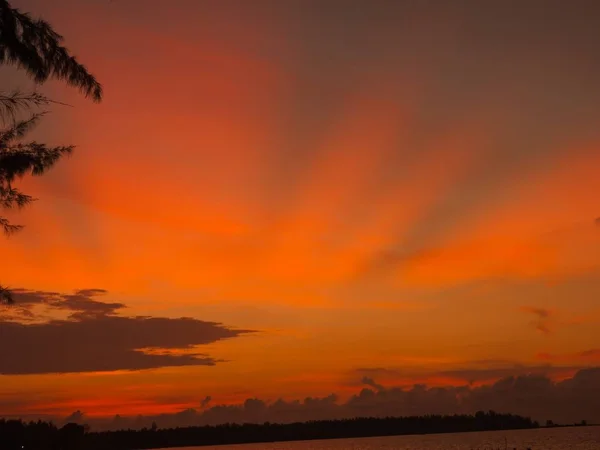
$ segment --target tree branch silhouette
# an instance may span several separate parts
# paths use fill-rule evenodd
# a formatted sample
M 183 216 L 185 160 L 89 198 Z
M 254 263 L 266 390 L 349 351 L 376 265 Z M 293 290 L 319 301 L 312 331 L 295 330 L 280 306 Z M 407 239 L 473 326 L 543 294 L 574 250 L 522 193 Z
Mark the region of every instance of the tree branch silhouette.
M 33 78 L 36 83 L 42 83 L 52 78 L 64 81 L 70 86 L 78 88 L 85 96 L 97 102 L 101 101 L 103 94 L 103 90 L 101 85 L 91 73 L 62 45 L 64 38 L 54 30 L 49 23 L 41 19 L 33 19 L 29 14 L 12 7 L 7 0 L 0 0 L 0 64 L 10 64 L 15 65 L 24 70 Z
M 53 104 L 65 106 L 72 106 L 65 103 L 50 99 L 44 95 L 37 92 L 23 92 L 19 90 L 17 90 L 7 93 L 0 93 L 0 118 L 5 124 L 8 122 L 15 122 L 20 112 Z
M 67 85 L 77 88 L 87 98 L 99 103 L 103 96 L 102 86 L 92 74 L 69 51 L 63 44 L 64 38 L 54 30 L 49 23 L 41 19 L 35 19 L 29 14 L 12 7 L 7 0 L 0 0 L 0 64 L 13 65 L 25 71 L 38 85 L 52 79 L 64 81 Z M 50 147 L 35 141 L 25 142 L 21 141 L 46 113 L 45 111 L 32 113 L 27 119 L 19 119 L 21 113 L 55 104 L 66 105 L 37 92 L 26 93 L 17 90 L 7 93 L 0 93 L 0 117 L 5 128 L 0 131 L 0 209 L 21 209 L 36 199 L 13 187 L 13 182 L 27 175 L 41 175 L 54 165 L 59 159 L 73 151 L 73 146 Z M 21 230 L 22 226 L 11 223 L 7 218 L 0 216 L 0 229 L 8 236 Z M 13 299 L 9 290 L 0 284 L 0 303 L 12 303 Z

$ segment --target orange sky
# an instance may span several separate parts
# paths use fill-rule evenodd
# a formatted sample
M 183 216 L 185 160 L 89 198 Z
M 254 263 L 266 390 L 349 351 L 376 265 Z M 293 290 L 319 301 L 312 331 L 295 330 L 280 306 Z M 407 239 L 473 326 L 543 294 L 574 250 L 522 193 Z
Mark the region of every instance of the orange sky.
M 23 180 L 21 187 L 41 200 L 12 218 L 27 228 L 2 243 L 1 283 L 20 289 L 69 294 L 82 288 L 108 291 L 96 300 L 126 304 L 120 315 L 199 319 L 256 332 L 198 346 L 197 351 L 218 360 L 215 365 L 152 368 L 148 370 L 0 376 L 0 401 L 6 414 L 68 414 L 79 408 L 90 416 L 174 412 L 197 405 L 209 394 L 216 403 L 232 403 L 253 396 L 268 400 L 357 392 L 364 368 L 388 368 L 391 375 L 380 375 L 376 381 L 389 386 L 463 384 L 473 380 L 450 371 L 472 372 L 479 383 L 496 380 L 495 369 L 547 365 L 552 377 L 600 362 L 596 350 L 600 339 L 600 228 L 595 221 L 600 214 L 600 102 L 598 52 L 588 43 L 596 27 L 581 3 L 563 11 L 552 2 L 540 13 L 529 5 L 517 14 L 502 5 L 454 2 L 435 7 L 426 2 L 181 0 L 176 2 L 19 0 L 14 5 L 47 18 L 66 39 L 68 45 L 105 86 L 105 100 L 97 106 L 53 81 L 43 91 L 73 107 L 56 107 L 36 131 L 36 138 L 57 144 L 77 144 L 76 153 L 43 177 Z M 3 68 L 2 86 L 31 86 L 26 79 Z

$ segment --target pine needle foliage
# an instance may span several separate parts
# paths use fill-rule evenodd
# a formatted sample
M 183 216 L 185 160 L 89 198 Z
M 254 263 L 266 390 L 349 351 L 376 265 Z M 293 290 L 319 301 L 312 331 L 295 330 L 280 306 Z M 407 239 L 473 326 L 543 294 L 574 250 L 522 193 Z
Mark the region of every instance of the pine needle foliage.
M 11 304 L 14 302 L 11 291 L 8 289 L 4 287 L 0 286 L 0 304 L 4 303 L 7 304 Z
M 23 142 L 24 137 L 29 133 L 46 113 L 37 113 L 27 119 L 15 122 L 12 126 L 0 131 L 0 209 L 20 209 L 29 204 L 34 200 L 30 195 L 25 194 L 13 186 L 14 181 L 28 175 L 42 175 L 49 169 L 62 157 L 72 152 L 73 146 L 65 146 L 51 147 L 35 141 Z M 20 230 L 22 226 L 13 224 L 7 219 L 0 216 L 0 227 L 5 234 L 9 235 Z
M 42 83 L 52 78 L 64 81 L 70 86 L 76 87 L 87 97 L 97 102 L 101 101 L 103 92 L 101 85 L 91 73 L 62 45 L 64 38 L 54 30 L 49 23 L 41 19 L 33 19 L 29 14 L 12 7 L 7 0 L 0 0 L 0 64 L 6 64 L 15 65 L 24 70 L 31 76 L 36 83 Z
M 103 93 L 102 86 L 92 74 L 69 51 L 63 44 L 64 38 L 54 30 L 49 23 L 41 19 L 35 19 L 29 14 L 12 7 L 8 0 L 0 0 L 0 65 L 12 65 L 25 71 L 38 85 L 52 79 L 64 81 L 67 85 L 77 88 L 85 97 L 99 103 L 102 99 Z M 18 90 L 6 93 L 0 93 L 0 210 L 22 209 L 36 199 L 22 192 L 13 185 L 15 181 L 27 175 L 42 175 L 62 158 L 73 151 L 73 146 L 51 147 L 35 141 L 26 141 L 25 136 L 35 127 L 46 112 L 30 112 L 55 104 L 62 104 L 36 92 L 24 93 Z M 23 227 L 13 223 L 7 218 L 0 215 L 0 231 L 9 236 Z M 0 285 L 0 304 L 12 304 L 13 296 L 9 289 Z M 25 119 L 21 118 L 27 110 L 29 116 Z
M 68 106 L 67 104 L 53 100 L 37 92 L 23 92 L 19 90 L 15 90 L 7 93 L 0 92 L 0 120 L 5 125 L 8 123 L 14 123 L 18 118 L 20 113 L 27 110 L 36 109 L 54 104 Z

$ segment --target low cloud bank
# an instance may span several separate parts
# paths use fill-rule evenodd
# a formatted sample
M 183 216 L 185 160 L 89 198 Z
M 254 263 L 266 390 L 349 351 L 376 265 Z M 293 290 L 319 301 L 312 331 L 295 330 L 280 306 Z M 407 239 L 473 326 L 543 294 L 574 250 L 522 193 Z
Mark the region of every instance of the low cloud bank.
M 198 409 L 188 409 L 175 414 L 129 417 L 116 416 L 110 419 L 89 418 L 78 412 L 71 415 L 69 419 L 88 424 L 95 430 L 151 427 L 154 421 L 160 428 L 192 426 L 232 422 L 243 423 L 279 422 L 284 423 L 311 420 L 346 418 L 361 416 L 397 416 L 435 414 L 471 413 L 481 410 L 494 410 L 498 412 L 509 412 L 530 417 L 543 423 L 549 419 L 559 423 L 571 423 L 586 420 L 590 423 L 600 423 L 600 368 L 581 369 L 571 378 L 556 383 L 544 375 L 523 375 L 506 377 L 492 384 L 476 387 L 466 386 L 429 388 L 423 385 L 416 385 L 409 389 L 385 388 L 371 379 L 361 380 L 368 386 L 343 403 L 334 394 L 326 397 L 291 401 L 279 400 L 269 403 L 256 398 L 248 399 L 241 405 L 216 405 L 202 410 L 202 405 L 207 405 L 206 398 L 199 402 Z

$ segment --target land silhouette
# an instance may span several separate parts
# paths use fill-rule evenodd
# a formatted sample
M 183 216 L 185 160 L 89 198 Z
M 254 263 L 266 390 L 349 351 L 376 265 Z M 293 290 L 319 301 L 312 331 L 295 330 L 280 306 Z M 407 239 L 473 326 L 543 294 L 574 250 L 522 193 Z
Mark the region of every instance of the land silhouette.
M 539 428 L 539 423 L 529 418 L 511 414 L 480 411 L 472 415 L 436 415 L 378 418 L 359 418 L 339 420 L 322 420 L 284 424 L 276 423 L 250 424 L 226 424 L 211 426 L 159 429 L 157 425 L 139 430 L 128 430 L 97 432 L 91 431 L 84 425 L 69 423 L 60 428 L 51 423 L 42 421 L 26 423 L 18 420 L 0 420 L 0 444 L 3 449 L 54 450 L 124 450 L 254 443 L 285 441 L 349 438 L 419 434 L 507 430 Z

